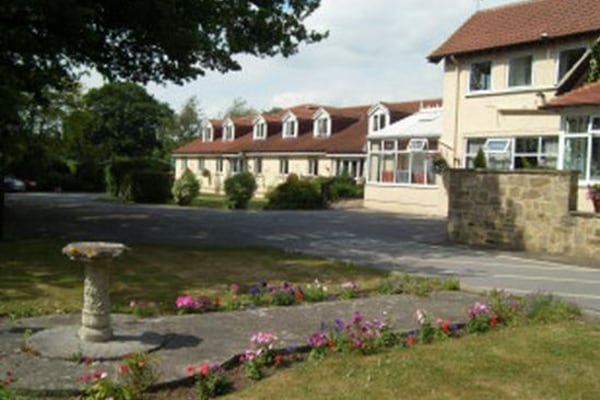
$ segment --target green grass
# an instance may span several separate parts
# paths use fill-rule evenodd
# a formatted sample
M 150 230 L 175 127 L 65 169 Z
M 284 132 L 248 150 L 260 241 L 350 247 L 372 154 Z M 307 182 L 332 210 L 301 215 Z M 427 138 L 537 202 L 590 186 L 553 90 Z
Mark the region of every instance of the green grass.
M 228 209 L 228 201 L 225 195 L 212 194 L 202 193 L 193 200 L 191 206 L 198 207 L 218 209 Z M 253 210 L 262 210 L 268 201 L 262 198 L 252 198 L 248 206 L 248 209 Z
M 117 309 L 126 310 L 131 299 L 160 302 L 166 308 L 172 308 L 177 295 L 184 294 L 216 296 L 224 294 L 232 283 L 248 286 L 254 284 L 260 278 L 274 284 L 287 280 L 298 284 L 308 284 L 316 278 L 334 288 L 344 281 L 353 280 L 363 289 L 375 289 L 384 273 L 343 263 L 267 248 L 218 248 L 186 247 L 159 245 L 133 245 L 131 251 L 126 253 L 112 263 L 111 288 L 111 300 Z M 65 242 L 55 240 L 6 241 L 0 244 L 0 314 L 18 317 L 58 312 L 77 312 L 81 309 L 83 270 L 81 265 L 66 258 L 60 253 Z
M 560 399 L 569 400 L 598 398 L 600 382 L 597 378 L 600 367 L 600 329 L 598 325 L 578 321 L 503 329 L 481 336 L 470 336 L 402 350 L 392 350 L 372 356 L 342 355 L 329 357 L 320 362 L 309 362 L 296 365 L 244 390 L 222 399 L 264 399 L 281 398 L 281 390 L 285 387 L 285 400 L 304 399 L 467 399 Z

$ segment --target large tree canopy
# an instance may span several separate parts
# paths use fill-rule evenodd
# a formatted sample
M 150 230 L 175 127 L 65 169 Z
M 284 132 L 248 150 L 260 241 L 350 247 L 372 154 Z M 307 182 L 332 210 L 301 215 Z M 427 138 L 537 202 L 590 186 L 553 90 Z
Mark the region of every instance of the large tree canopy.
M 121 79 L 145 83 L 149 81 L 172 81 L 178 83 L 194 78 L 208 70 L 227 71 L 241 69 L 234 57 L 237 53 L 257 56 L 290 55 L 296 52 L 300 43 L 320 41 L 325 35 L 307 29 L 302 22 L 318 7 L 320 0 L 128 0 L 3 0 L 0 4 L 0 67 L 4 83 L 30 92 L 55 81 L 56 77 L 69 75 L 74 67 L 83 65 L 93 67 L 110 80 Z

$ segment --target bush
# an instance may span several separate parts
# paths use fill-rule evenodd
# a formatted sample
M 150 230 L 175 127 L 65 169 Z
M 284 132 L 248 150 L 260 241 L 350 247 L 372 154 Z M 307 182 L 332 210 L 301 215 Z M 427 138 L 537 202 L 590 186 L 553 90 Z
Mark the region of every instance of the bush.
M 527 319 L 533 322 L 542 323 L 550 323 L 576 319 L 581 316 L 581 311 L 576 305 L 569 303 L 550 294 L 537 293 L 526 296 L 523 301 L 523 307 L 524 313 Z
M 322 196 L 311 181 L 300 179 L 295 175 L 290 175 L 286 181 L 275 188 L 266 195 L 268 202 L 265 208 L 270 209 L 320 209 L 325 207 L 326 203 Z
M 175 202 L 179 205 L 189 205 L 193 199 L 197 197 L 200 189 L 200 184 L 194 173 L 187 169 L 186 169 L 179 179 L 176 180 L 173 186 L 171 191 Z
M 453 291 L 460 290 L 460 284 L 458 280 L 454 278 L 441 279 L 433 277 L 425 277 L 396 272 L 392 272 L 386 279 L 381 282 L 378 288 L 379 293 L 384 294 L 411 294 L 419 296 L 426 296 L 435 291 Z
M 473 162 L 474 168 L 479 169 L 483 169 L 487 168 L 487 164 L 485 154 L 483 150 L 484 149 L 480 147 L 475 158 Z
M 110 161 L 105 168 L 105 180 L 107 193 L 113 196 L 124 198 L 124 193 L 131 191 L 126 185 L 131 181 L 125 177 L 134 171 L 156 171 L 166 173 L 171 172 L 171 167 L 168 163 L 161 160 L 149 158 L 139 158 L 119 157 Z
M 170 189 L 172 185 L 172 174 L 154 170 L 141 170 L 139 171 L 133 171 L 128 174 L 122 179 L 121 188 L 121 197 L 130 201 L 146 203 L 166 203 L 171 197 Z
M 230 208 L 237 209 L 246 209 L 250 200 L 253 196 L 257 188 L 256 182 L 252 174 L 248 172 L 242 172 L 227 178 L 224 184 L 225 193 L 229 200 Z
M 329 178 L 323 177 L 319 177 L 314 180 L 315 185 L 327 202 L 333 202 L 342 199 L 362 198 L 363 196 L 364 189 L 363 185 L 358 185 L 353 177 L 352 177 L 347 174 L 342 175 Z

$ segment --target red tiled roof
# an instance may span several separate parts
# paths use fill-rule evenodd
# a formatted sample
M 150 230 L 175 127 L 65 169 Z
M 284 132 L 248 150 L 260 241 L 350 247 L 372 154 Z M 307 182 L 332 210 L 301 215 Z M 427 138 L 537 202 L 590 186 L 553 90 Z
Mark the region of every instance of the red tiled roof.
M 557 108 L 579 106 L 600 106 L 600 80 L 599 82 L 591 83 L 554 98 L 542 108 Z
M 236 140 L 229 142 L 224 142 L 219 139 L 209 142 L 204 142 L 199 138 L 175 150 L 173 154 L 230 154 L 244 152 L 273 153 L 285 152 L 332 153 L 342 154 L 363 153 L 368 131 L 368 111 L 371 106 L 335 107 L 322 106 L 310 104 L 292 107 L 278 114 L 279 119 L 288 111 L 292 111 L 297 117 L 299 121 L 298 138 L 283 138 L 281 132 L 281 123 L 273 122 L 272 118 L 267 119 L 268 123 L 268 137 L 264 140 L 253 140 L 252 129 L 248 129 L 247 120 L 237 118 L 233 120 L 236 125 Z M 332 134 L 326 138 L 314 138 L 313 133 L 313 115 L 321 107 L 328 111 L 332 118 Z M 409 115 L 419 110 L 422 105 L 428 107 L 442 104 L 440 99 L 425 100 L 396 103 L 384 103 L 392 112 L 403 113 L 402 117 Z M 244 130 L 241 132 L 238 122 L 243 123 Z
M 480 11 L 474 14 L 439 47 L 427 57 L 432 62 L 438 62 L 443 58 L 450 55 L 470 53 L 497 48 L 536 42 L 575 35 L 595 32 L 600 35 L 600 2 L 596 0 L 531 0 Z

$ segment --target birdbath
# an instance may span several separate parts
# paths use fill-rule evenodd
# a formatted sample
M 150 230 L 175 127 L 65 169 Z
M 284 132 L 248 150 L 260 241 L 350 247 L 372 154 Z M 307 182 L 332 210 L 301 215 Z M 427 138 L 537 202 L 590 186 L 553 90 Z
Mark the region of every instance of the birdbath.
M 62 252 L 72 260 L 83 262 L 85 272 L 83 296 L 82 324 L 78 332 L 80 339 L 85 342 L 108 342 L 113 336 L 110 315 L 111 305 L 109 291 L 110 276 L 109 265 L 110 261 L 123 253 L 128 248 L 121 243 L 101 242 L 73 242 L 63 248 Z

